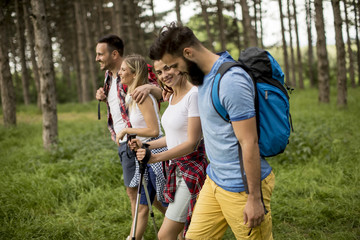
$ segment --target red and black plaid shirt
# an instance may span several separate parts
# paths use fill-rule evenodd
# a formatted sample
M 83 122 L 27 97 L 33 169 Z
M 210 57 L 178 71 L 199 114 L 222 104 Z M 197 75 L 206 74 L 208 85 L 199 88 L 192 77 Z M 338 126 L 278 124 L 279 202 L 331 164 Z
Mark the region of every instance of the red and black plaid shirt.
M 167 166 L 168 167 L 167 182 L 164 191 L 164 195 L 166 202 L 173 202 L 175 194 L 176 188 L 176 167 L 179 167 L 187 186 L 191 194 L 191 198 L 189 204 L 187 218 L 185 223 L 183 236 L 185 236 L 187 230 L 190 224 L 192 214 L 196 201 L 198 195 L 204 183 L 206 175 L 206 168 L 208 164 L 205 153 L 204 144 L 202 140 L 196 151 L 190 154 L 183 157 L 172 160 L 172 164 Z
M 125 103 L 125 99 L 127 90 L 127 86 L 120 83 L 120 77 L 117 73 L 116 82 L 117 89 L 117 93 L 119 100 L 119 104 L 121 115 L 123 119 L 126 123 L 128 127 L 132 127 L 128 116 L 128 112 Z M 110 107 L 107 101 L 106 100 L 107 108 L 108 128 L 111 134 L 112 141 L 116 141 L 116 133 L 114 129 L 112 116 L 110 112 Z M 108 95 L 113 78 L 112 79 L 112 74 L 110 71 L 106 71 L 105 75 L 104 86 L 104 91 L 107 98 L 109 96 Z M 156 75 L 153 73 L 151 65 L 147 64 L 148 66 L 148 78 L 150 83 L 155 85 L 158 86 L 158 83 L 156 79 Z

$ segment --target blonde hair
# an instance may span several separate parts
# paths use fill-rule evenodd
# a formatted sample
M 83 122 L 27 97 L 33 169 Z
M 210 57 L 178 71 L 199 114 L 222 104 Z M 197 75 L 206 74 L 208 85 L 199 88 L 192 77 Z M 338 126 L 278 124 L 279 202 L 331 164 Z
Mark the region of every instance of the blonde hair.
M 131 72 L 135 74 L 135 76 L 134 80 L 131 85 L 128 86 L 128 94 L 133 92 L 135 88 L 142 85 L 147 84 L 149 83 L 148 78 L 148 67 L 144 57 L 140 55 L 136 54 L 132 54 L 127 56 L 123 60 L 130 70 Z M 128 107 L 132 107 L 135 106 L 136 102 L 132 100 L 131 101 Z

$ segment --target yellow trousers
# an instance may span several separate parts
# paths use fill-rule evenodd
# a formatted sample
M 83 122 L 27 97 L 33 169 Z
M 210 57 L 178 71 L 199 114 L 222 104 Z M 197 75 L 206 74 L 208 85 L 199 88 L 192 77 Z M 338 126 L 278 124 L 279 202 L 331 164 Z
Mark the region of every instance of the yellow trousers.
M 262 190 L 264 203 L 268 212 L 265 216 L 265 218 L 261 225 L 251 229 L 244 225 L 243 212 L 247 199 L 247 194 L 244 192 L 239 193 L 227 191 L 216 185 L 217 184 L 208 177 L 207 178 L 197 200 L 189 229 L 186 235 L 186 239 L 199 240 L 204 240 L 221 239 L 225 232 L 228 226 L 230 226 L 232 231 L 237 239 L 241 239 L 272 240 L 272 222 L 270 204 L 270 200 L 275 183 L 275 176 L 272 171 L 262 182 Z

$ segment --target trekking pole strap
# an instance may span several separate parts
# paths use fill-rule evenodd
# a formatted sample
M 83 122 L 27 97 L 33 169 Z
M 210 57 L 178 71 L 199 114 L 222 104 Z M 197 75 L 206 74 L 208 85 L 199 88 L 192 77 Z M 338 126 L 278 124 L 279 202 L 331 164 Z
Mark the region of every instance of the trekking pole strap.
M 101 118 L 100 109 L 100 100 L 98 103 L 98 120 L 102 119 Z

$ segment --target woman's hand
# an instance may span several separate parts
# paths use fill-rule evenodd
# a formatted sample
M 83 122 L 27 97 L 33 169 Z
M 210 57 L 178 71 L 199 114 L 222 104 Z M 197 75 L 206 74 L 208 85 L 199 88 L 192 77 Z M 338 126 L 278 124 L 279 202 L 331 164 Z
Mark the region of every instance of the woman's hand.
M 143 144 L 142 143 L 139 139 L 132 139 L 131 142 L 128 143 L 131 150 L 136 151 L 137 151 L 141 148 Z
M 136 153 L 137 160 L 141 162 L 142 162 L 146 155 L 146 149 L 144 148 L 139 148 Z M 149 160 L 146 162 L 149 164 L 155 163 L 159 161 L 157 160 L 156 159 L 156 154 L 151 154 Z
M 146 154 L 146 149 L 142 148 L 139 148 L 136 153 L 137 160 L 139 160 L 141 162 L 144 158 Z
M 165 85 L 164 86 L 162 93 L 162 97 L 164 101 L 169 101 L 170 96 L 174 93 L 173 92 L 172 88 Z
M 116 142 L 119 147 L 120 145 L 119 141 L 122 140 L 127 133 L 127 128 L 122 129 L 120 132 L 119 131 L 116 135 Z

